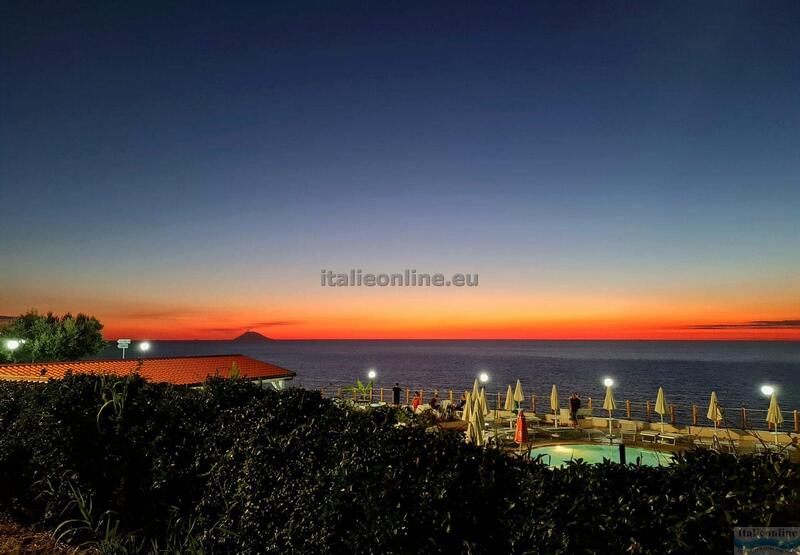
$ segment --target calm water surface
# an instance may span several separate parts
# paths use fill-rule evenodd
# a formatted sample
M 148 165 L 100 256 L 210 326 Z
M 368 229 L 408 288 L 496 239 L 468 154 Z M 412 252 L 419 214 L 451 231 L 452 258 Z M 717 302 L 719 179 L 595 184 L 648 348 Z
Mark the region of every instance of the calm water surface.
M 598 445 L 565 444 L 565 445 L 546 446 L 533 449 L 531 453 L 532 457 L 542 456 L 543 462 L 551 466 L 561 467 L 571 460 L 581 459 L 587 463 L 601 463 L 605 459 L 620 463 L 619 445 Z M 648 466 L 664 466 L 672 463 L 673 457 L 671 453 L 662 451 L 626 446 L 626 462 L 632 464 L 639 460 L 641 464 Z
M 273 341 L 261 344 L 248 344 L 219 341 L 154 341 L 148 356 L 162 356 L 240 353 L 297 371 L 296 385 L 311 387 L 350 384 L 357 378 L 364 379 L 368 367 L 378 371 L 377 385 L 391 386 L 397 380 L 404 386 L 463 389 L 470 386 L 478 372 L 485 371 L 492 377 L 488 391 L 505 390 L 508 383 L 521 379 L 526 392 L 547 397 L 554 382 L 565 400 L 570 391 L 576 390 L 584 397 L 603 398 L 602 377 L 611 376 L 616 381 L 615 396 L 617 400 L 654 400 L 658 386 L 663 386 L 669 403 L 707 405 L 710 391 L 715 390 L 722 406 L 767 408 L 767 401 L 758 391 L 760 384 L 769 383 L 776 385 L 785 418 L 790 419 L 789 409 L 800 409 L 800 342 L 638 341 Z M 105 358 L 119 358 L 118 350 L 113 347 L 104 353 Z

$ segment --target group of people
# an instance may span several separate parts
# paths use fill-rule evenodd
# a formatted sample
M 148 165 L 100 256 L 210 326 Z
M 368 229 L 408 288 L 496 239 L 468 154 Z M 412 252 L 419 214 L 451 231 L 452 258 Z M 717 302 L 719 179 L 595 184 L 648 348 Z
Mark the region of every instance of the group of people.
M 423 397 L 421 391 L 415 391 L 411 401 L 411 408 L 415 413 L 419 406 L 423 404 Z M 435 411 L 439 411 L 442 405 L 437 392 L 434 391 L 428 402 L 429 407 Z M 463 396 L 461 402 L 455 405 L 451 403 L 446 405 L 447 416 L 452 416 L 454 411 L 463 409 L 467 399 Z M 401 400 L 402 388 L 396 383 L 392 389 L 393 399 L 393 403 L 396 407 L 401 405 Z
M 578 412 L 581 407 L 581 400 L 577 392 L 573 392 L 569 400 L 569 405 L 570 421 L 574 427 L 578 428 Z M 402 389 L 397 381 L 392 389 L 393 395 L 393 404 L 400 407 Z M 421 391 L 415 391 L 411 403 L 412 410 L 416 412 L 417 408 L 422 404 L 423 400 Z M 447 407 L 449 411 L 462 410 L 466 404 L 467 400 L 466 393 L 462 393 L 460 401 L 456 405 L 451 404 Z M 435 391 L 427 404 L 434 410 L 439 410 L 440 406 L 440 401 L 437 393 Z

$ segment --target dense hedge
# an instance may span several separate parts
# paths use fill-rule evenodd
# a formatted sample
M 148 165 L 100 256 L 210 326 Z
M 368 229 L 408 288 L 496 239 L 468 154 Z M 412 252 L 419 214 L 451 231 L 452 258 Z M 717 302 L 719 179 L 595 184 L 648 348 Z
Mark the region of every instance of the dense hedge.
M 185 390 L 141 380 L 72 376 L 45 384 L 0 383 L 0 508 L 22 521 L 53 530 L 72 542 L 89 542 L 108 552 L 254 553 L 675 553 L 730 552 L 733 525 L 800 525 L 800 477 L 797 466 L 768 455 L 736 457 L 704 451 L 690 453 L 666 469 L 612 464 L 590 465 L 576 462 L 561 470 L 465 444 L 455 435 L 426 433 L 421 426 L 395 427 L 399 415 L 390 409 L 358 411 L 343 407 L 309 390 L 265 391 L 237 381 L 210 381 L 203 390 Z

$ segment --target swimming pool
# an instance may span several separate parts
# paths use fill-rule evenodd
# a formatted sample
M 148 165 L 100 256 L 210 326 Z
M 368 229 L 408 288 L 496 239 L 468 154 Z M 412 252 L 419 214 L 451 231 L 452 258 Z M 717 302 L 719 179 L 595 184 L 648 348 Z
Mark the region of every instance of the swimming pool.
M 566 444 L 562 445 L 553 445 L 534 448 L 531 452 L 532 459 L 542 454 L 543 462 L 555 467 L 560 467 L 570 460 L 581 459 L 588 463 L 599 463 L 606 459 L 616 462 L 620 462 L 619 445 L 577 444 Z M 642 465 L 651 466 L 663 466 L 672 463 L 672 453 L 635 447 L 626 447 L 626 463 L 636 463 L 638 457 Z

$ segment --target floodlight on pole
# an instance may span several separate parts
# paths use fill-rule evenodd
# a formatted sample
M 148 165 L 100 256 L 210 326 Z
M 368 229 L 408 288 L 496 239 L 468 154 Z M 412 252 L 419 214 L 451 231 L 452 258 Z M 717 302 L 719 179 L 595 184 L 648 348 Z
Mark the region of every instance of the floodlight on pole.
M 490 378 L 488 373 L 484 372 L 482 372 L 481 374 L 480 372 L 479 378 L 480 382 L 485 383 L 487 383 L 488 382 Z
M 603 383 L 605 387 L 610 387 L 614 385 L 614 382 L 612 378 L 608 377 L 606 377 L 605 379 L 604 377 Z
M 144 341 L 138 344 L 138 346 L 141 351 L 145 352 L 149 350 L 151 346 L 149 342 L 148 341 Z
M 373 369 L 370 369 L 367 374 L 367 375 L 370 380 L 374 380 L 377 376 L 377 372 Z
M 766 396 L 770 396 L 775 392 L 775 388 L 771 385 L 767 384 L 761 386 L 760 390 L 762 394 Z

